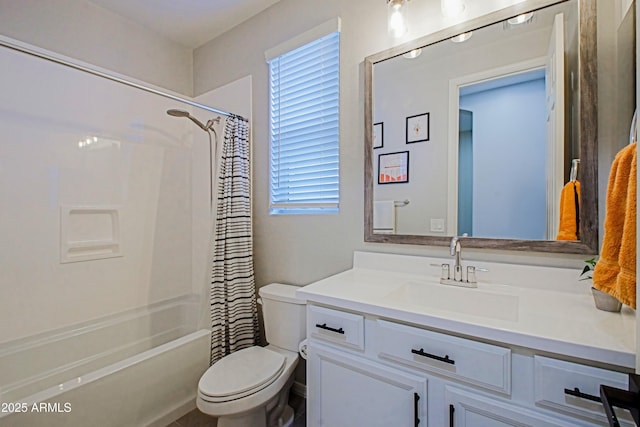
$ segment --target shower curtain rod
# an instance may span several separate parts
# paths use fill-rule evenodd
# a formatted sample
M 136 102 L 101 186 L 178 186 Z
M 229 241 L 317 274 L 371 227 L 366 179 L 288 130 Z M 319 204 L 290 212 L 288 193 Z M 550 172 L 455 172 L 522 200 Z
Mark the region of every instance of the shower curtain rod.
M 177 101 L 218 114 L 230 117 L 234 117 L 246 121 L 247 119 L 239 115 L 214 108 L 174 95 L 155 89 L 118 77 L 111 75 L 107 73 L 60 58 L 22 45 L 7 41 L 4 37 L 0 37 L 0 45 L 7 48 L 49 61 L 81 71 L 138 89 L 170 99 Z

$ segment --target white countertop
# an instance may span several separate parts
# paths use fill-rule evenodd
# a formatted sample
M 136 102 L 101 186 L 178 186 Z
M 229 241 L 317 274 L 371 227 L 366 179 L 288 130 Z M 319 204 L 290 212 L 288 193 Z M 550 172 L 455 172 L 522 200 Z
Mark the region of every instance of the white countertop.
M 625 306 L 619 314 L 595 309 L 588 282 L 577 282 L 578 270 L 462 261 L 464 265 L 473 265 L 490 269 L 485 273 L 478 273 L 478 289 L 468 289 L 438 284 L 439 269 L 430 264 L 451 261 L 447 260 L 410 256 L 357 252 L 354 256 L 354 268 L 300 288 L 296 293 L 309 302 L 326 305 L 437 329 L 490 341 L 628 368 L 635 368 L 635 311 Z

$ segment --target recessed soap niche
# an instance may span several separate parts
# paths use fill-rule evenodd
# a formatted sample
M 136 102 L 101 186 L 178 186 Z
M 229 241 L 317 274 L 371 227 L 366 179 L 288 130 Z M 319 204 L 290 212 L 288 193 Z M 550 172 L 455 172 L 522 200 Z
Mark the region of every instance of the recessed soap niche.
M 61 206 L 60 239 L 60 263 L 66 263 L 95 260 L 122 256 L 120 236 L 120 208 L 113 206 L 90 207 L 86 206 Z

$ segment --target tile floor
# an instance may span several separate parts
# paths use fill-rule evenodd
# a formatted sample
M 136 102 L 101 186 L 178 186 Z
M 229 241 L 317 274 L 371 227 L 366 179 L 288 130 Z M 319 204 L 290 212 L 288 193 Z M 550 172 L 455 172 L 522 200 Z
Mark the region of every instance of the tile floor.
M 214 419 L 200 412 L 199 410 L 195 409 L 167 426 L 168 427 L 216 427 L 217 423 Z M 291 427 L 306 427 L 306 399 L 292 394 L 289 403 L 294 410 L 294 421 Z

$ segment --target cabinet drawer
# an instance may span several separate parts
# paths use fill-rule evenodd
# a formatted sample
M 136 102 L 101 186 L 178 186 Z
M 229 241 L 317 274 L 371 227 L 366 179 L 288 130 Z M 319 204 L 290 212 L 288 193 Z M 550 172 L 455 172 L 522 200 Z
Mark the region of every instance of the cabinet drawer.
M 307 315 L 308 320 L 307 329 L 307 336 L 311 338 L 318 339 L 340 345 L 349 348 L 360 350 L 364 350 L 364 317 L 361 315 L 354 314 L 326 308 L 309 305 Z
M 514 405 L 503 399 L 493 398 L 474 391 L 459 389 L 455 387 L 445 386 L 445 401 L 448 405 L 448 416 L 447 420 L 449 426 L 459 426 L 506 427 L 510 426 L 517 427 L 531 426 L 540 427 L 595 427 L 592 423 L 586 424 L 580 420 L 573 422 L 564 417 L 560 418 L 546 413 L 540 409 L 532 409 Z M 440 425 L 447 425 L 443 421 Z
M 419 369 L 440 374 L 503 393 L 510 394 L 511 388 L 511 353 L 510 349 L 443 334 L 414 327 L 378 320 L 377 325 L 377 343 L 376 352 L 379 358 L 389 360 Z
M 626 390 L 628 386 L 628 378 L 627 374 L 555 359 L 539 356 L 534 356 L 535 392 L 535 398 L 536 404 L 542 406 L 591 419 L 607 425 L 606 418 L 602 404 L 598 401 L 593 401 L 599 399 L 600 384 L 608 385 Z M 616 408 L 616 413 L 621 424 L 627 426 L 634 426 L 631 415 L 628 411 Z

